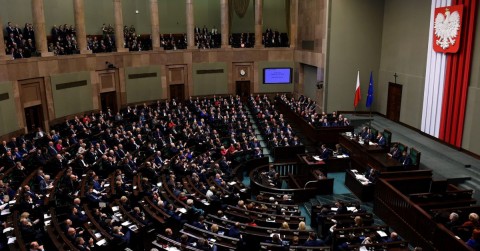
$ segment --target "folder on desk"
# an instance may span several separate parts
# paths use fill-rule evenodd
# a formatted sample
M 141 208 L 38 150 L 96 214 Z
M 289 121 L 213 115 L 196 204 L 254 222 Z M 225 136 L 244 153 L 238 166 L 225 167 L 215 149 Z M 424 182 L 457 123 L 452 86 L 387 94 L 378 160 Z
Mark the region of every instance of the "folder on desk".
M 103 239 L 95 243 L 99 246 L 101 246 L 105 244 L 107 242 L 105 241 L 107 240 Z
M 379 235 L 379 236 L 383 238 L 383 237 L 387 237 L 387 234 L 383 231 L 382 230 L 378 230 L 377 232 Z
M 12 227 L 8 227 L 4 229 L 3 232 L 4 233 L 6 233 L 13 230 L 13 228 Z

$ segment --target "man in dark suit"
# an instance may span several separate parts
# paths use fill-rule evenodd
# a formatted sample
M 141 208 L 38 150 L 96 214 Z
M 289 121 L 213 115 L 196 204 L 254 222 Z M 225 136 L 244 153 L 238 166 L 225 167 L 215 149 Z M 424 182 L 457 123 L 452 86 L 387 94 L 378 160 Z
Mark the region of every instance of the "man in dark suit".
M 398 160 L 401 156 L 401 153 L 399 147 L 398 149 L 398 144 L 394 144 L 392 148 L 391 148 L 389 153 L 391 157 Z
M 386 140 L 381 132 L 378 132 L 377 141 L 377 145 L 382 147 L 386 147 Z
M 48 141 L 48 145 L 47 150 L 50 157 L 53 157 L 57 155 L 58 153 L 59 152 L 55 149 L 54 144 L 51 140 L 49 143 Z
M 411 165 L 412 163 L 411 157 L 410 156 L 407 152 L 406 150 L 402 152 L 402 155 L 399 160 L 402 164 L 402 165 L 406 167 Z
M 322 144 L 321 149 L 322 153 L 321 151 L 321 155 L 320 158 L 323 159 L 327 159 L 331 156 L 331 152 L 330 149 L 327 148 L 325 144 Z
M 41 149 L 37 149 L 36 153 L 33 158 L 33 161 L 36 165 L 41 166 L 45 166 L 46 162 L 46 159 L 43 154 Z
M 304 244 L 304 246 L 316 247 L 317 246 L 324 246 L 325 244 L 326 243 L 322 240 L 317 238 L 316 234 L 314 232 L 310 232 L 309 236 L 307 240 Z
M 0 147 L 0 155 L 2 155 L 2 156 L 8 152 L 9 150 L 9 148 L 6 141 L 2 141 L 2 145 Z

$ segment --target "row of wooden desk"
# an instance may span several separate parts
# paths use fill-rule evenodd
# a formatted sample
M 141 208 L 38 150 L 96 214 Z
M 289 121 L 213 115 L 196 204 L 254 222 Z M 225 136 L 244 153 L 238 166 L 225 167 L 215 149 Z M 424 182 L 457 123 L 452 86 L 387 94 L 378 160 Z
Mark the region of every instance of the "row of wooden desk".
M 339 142 L 350 154 L 351 168 L 357 170 L 361 173 L 364 173 L 369 167 L 378 171 L 381 177 L 381 173 L 390 172 L 413 170 L 418 168 L 418 166 L 411 166 L 407 167 L 403 166 L 401 162 L 393 158 L 388 155 L 388 149 L 377 145 L 363 144 L 358 141 L 355 138 L 344 135 L 339 136 Z M 347 170 L 345 178 L 345 185 L 358 197 L 363 201 L 370 201 L 374 199 L 375 185 L 371 183 L 365 184 L 362 183 L 351 170 Z
M 323 127 L 315 127 L 308 123 L 307 121 L 294 111 L 290 109 L 290 107 L 281 101 L 276 101 L 277 109 L 288 119 L 292 121 L 302 132 L 302 133 L 312 141 L 318 143 L 330 145 L 334 145 L 338 142 L 338 138 L 341 133 L 350 132 L 354 132 L 354 126 Z

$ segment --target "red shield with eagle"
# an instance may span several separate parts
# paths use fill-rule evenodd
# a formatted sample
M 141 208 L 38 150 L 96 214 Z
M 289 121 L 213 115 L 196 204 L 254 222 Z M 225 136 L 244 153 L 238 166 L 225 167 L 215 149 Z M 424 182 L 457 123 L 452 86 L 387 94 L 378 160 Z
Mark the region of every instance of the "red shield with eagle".
M 460 47 L 461 29 L 463 13 L 463 5 L 457 5 L 453 6 L 435 8 L 434 19 L 433 42 L 433 47 L 434 51 L 444 53 L 456 53 Z

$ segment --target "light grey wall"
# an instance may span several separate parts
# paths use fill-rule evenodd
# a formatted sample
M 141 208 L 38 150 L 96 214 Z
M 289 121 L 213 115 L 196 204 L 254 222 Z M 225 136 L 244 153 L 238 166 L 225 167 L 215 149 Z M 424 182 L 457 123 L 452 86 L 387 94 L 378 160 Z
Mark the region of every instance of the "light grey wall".
M 388 82 L 394 82 L 394 73 L 398 74 L 397 83 L 403 85 L 402 101 L 401 108 L 400 121 L 416 128 L 420 128 L 421 124 L 423 101 L 424 86 L 426 70 L 426 61 L 428 45 L 429 24 L 431 7 L 431 0 L 389 0 L 385 2 L 380 70 L 376 83 L 376 88 L 374 96 L 373 110 L 386 114 L 388 94 Z
M 330 29 L 329 40 L 328 57 L 326 71 L 327 104 L 325 108 L 329 112 L 339 110 L 346 111 L 351 111 L 354 109 L 353 102 L 357 75 L 357 71 L 360 70 L 360 74 L 362 98 L 361 103 L 358 105 L 357 110 L 366 110 L 365 102 L 369 79 L 370 71 L 374 71 L 374 78 L 378 80 L 378 70 L 380 65 L 380 61 L 384 0 L 366 0 L 362 1 L 352 0 L 330 0 L 331 10 L 329 28 Z
M 478 46 L 480 41 L 480 18 L 478 18 L 480 14 L 480 8 L 477 13 L 475 39 L 474 45 L 477 45 L 473 52 L 472 63 L 472 69 L 470 77 L 470 84 L 468 90 L 467 104 L 466 111 L 464 131 L 462 144 L 462 148 L 466 149 L 480 156 L 480 135 L 479 131 L 480 125 L 480 56 L 480 50 Z

